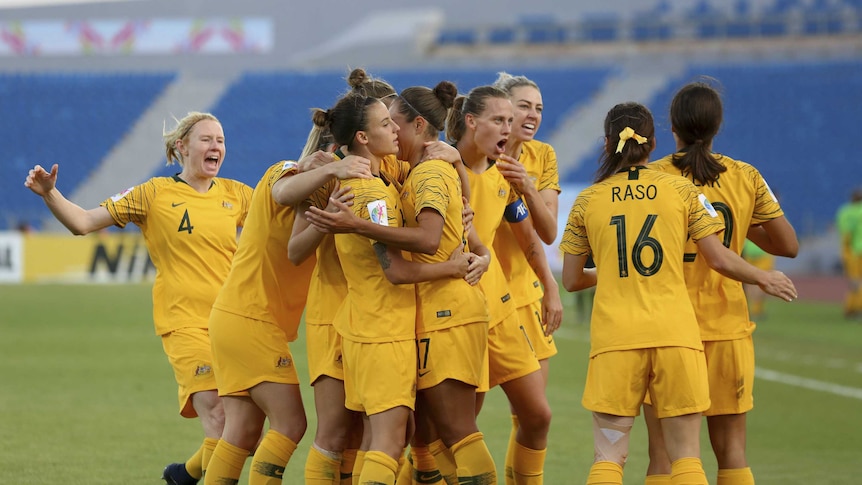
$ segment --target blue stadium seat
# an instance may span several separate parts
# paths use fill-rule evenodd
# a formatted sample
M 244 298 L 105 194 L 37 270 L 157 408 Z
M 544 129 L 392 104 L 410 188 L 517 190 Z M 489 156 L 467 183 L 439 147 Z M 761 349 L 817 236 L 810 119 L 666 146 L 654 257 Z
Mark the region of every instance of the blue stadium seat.
M 440 32 L 437 39 L 437 43 L 441 45 L 471 45 L 477 43 L 477 35 L 475 30 L 462 28 L 460 29 L 445 29 Z
M 800 8 L 800 0 L 776 0 L 769 8 L 768 12 L 781 13 L 786 13 L 794 10 Z
M 505 26 L 501 27 L 492 28 L 488 34 L 488 42 L 492 44 L 512 44 L 516 39 L 516 29 L 511 26 Z
M 631 39 L 638 42 L 659 41 L 670 40 L 672 36 L 672 29 L 670 23 L 665 20 L 651 16 L 643 16 L 633 20 L 631 26 Z
M 534 13 L 535 14 L 525 15 L 518 18 L 516 27 L 524 32 L 524 39 L 527 43 L 534 44 L 557 44 L 566 42 L 568 35 L 566 26 L 558 22 L 554 15 L 550 14 Z
M 847 130 L 856 125 L 856 107 L 862 105 L 862 66 L 856 61 L 796 61 L 745 63 L 732 66 L 697 63 L 667 85 L 649 104 L 655 115 L 658 129 L 657 157 L 674 150 L 666 113 L 672 95 L 682 84 L 701 75 L 713 76 L 723 84 L 726 120 L 715 144 L 715 150 L 754 164 L 781 195 L 788 217 L 802 235 L 824 230 L 832 222 L 835 209 L 862 179 L 862 165 L 854 162 L 858 156 L 854 143 L 846 143 Z M 21 186 L 27 170 L 35 163 L 61 163 L 61 190 L 69 194 L 90 173 L 175 75 L 163 74 L 0 74 L 0 95 L 5 107 L 0 113 L 0 142 L 4 155 L 0 170 L 0 229 L 11 228 L 21 219 L 36 225 L 48 214 L 40 200 Z M 310 107 L 328 108 L 347 88 L 344 71 L 311 73 L 281 72 L 244 73 L 228 90 L 212 111 L 223 121 L 229 153 L 221 175 L 255 185 L 265 168 L 279 160 L 297 158 L 310 128 Z M 605 85 L 614 67 L 532 67 L 510 73 L 527 75 L 541 86 L 546 109 L 539 138 L 544 140 L 558 129 L 565 115 L 595 96 Z M 371 72 L 401 89 L 415 84 L 431 86 L 444 79 L 455 82 L 461 92 L 495 81 L 498 68 L 458 69 L 429 68 L 424 70 Z M 592 179 L 599 152 L 587 156 L 576 171 L 560 174 L 564 181 L 583 183 Z
M 222 121 L 227 140 L 227 157 L 219 176 L 237 179 L 254 186 L 267 167 L 279 160 L 298 158 L 311 127 L 311 107 L 327 108 L 332 106 L 340 94 L 346 92 L 345 72 L 334 72 L 311 74 L 288 72 L 246 73 L 232 85 L 212 111 Z M 534 80 L 542 88 L 545 111 L 539 137 L 551 134 L 567 111 L 590 97 L 602 86 L 610 71 L 604 68 L 563 68 L 559 69 L 524 69 L 510 74 L 523 74 Z M 414 85 L 422 85 L 432 87 L 442 80 L 452 80 L 463 94 L 477 86 L 494 83 L 498 70 L 492 69 L 436 70 L 430 69 L 422 71 L 383 71 L 370 73 L 389 82 L 399 90 Z
M 59 188 L 66 194 L 72 193 L 80 183 L 86 179 L 109 151 L 126 133 L 137 119 L 174 77 L 173 73 L 160 74 L 0 74 L 0 97 L 3 101 L 4 109 L 0 111 L 0 144 L 3 148 L 4 157 L 0 174 L 0 206 L 8 214 L 0 219 L 0 229 L 15 225 L 14 218 L 27 221 L 36 228 L 49 213 L 43 203 L 22 186 L 29 168 L 38 163 L 49 168 L 52 163 L 60 163 Z
M 667 110 L 675 90 L 698 75 L 708 75 L 721 81 L 725 111 L 724 123 L 714 145 L 716 151 L 750 163 L 759 169 L 774 190 L 779 193 L 787 216 L 802 235 L 827 230 L 833 220 L 834 212 L 862 180 L 862 164 L 856 162 L 858 155 L 855 144 L 846 142 L 846 131 L 839 127 L 854 127 L 858 116 L 856 107 L 862 105 L 862 65 L 853 61 L 789 62 L 750 64 L 729 67 L 705 65 L 692 67 L 649 104 L 658 121 L 667 119 Z M 654 156 L 659 157 L 673 150 L 674 144 L 669 127 L 658 129 L 659 144 Z
M 728 19 L 725 24 L 725 32 L 728 38 L 741 38 L 750 37 L 757 32 L 756 28 L 757 26 L 747 17 Z
M 803 33 L 807 35 L 830 35 L 840 33 L 844 30 L 844 13 L 842 7 L 827 0 L 815 0 L 804 8 Z
M 617 41 L 621 39 L 622 18 L 616 14 L 592 14 L 584 15 L 583 19 L 580 25 L 583 40 L 591 42 L 606 42 Z
M 535 25 L 527 28 L 526 41 L 531 44 L 559 44 L 567 42 L 567 29 L 563 26 L 550 24 L 543 26 Z
M 760 18 L 757 25 L 760 35 L 764 37 L 776 37 L 785 35 L 788 33 L 787 26 L 787 21 L 783 17 L 767 15 Z

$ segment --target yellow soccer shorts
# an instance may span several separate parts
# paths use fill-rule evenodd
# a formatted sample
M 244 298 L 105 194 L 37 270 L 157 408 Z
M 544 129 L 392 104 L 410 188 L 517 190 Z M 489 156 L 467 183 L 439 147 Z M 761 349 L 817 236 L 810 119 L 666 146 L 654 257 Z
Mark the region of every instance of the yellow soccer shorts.
M 344 371 L 345 399 L 345 408 L 371 415 L 401 406 L 415 409 L 417 366 L 415 339 L 391 342 L 369 343 L 357 342 L 342 338 Z
M 748 412 L 753 408 L 753 385 L 755 361 L 755 356 L 752 337 L 750 335 L 744 338 L 720 341 L 704 341 L 704 350 L 707 366 L 711 407 L 703 414 L 707 416 L 738 414 Z
M 682 347 L 662 347 L 657 348 L 611 351 L 598 354 L 590 359 L 582 403 L 585 408 L 591 411 L 620 416 L 637 416 L 648 392 L 649 398 L 647 403 L 654 405 L 658 418 L 664 418 L 702 412 L 710 407 L 708 379 L 705 359 L 703 351 Z
M 525 329 L 520 323 L 517 312 L 512 312 L 507 318 L 488 330 L 488 385 L 489 389 L 499 385 L 527 375 L 540 369 L 539 362 L 529 340 Z
M 213 308 L 210 317 L 210 334 L 217 383 L 220 396 L 236 395 L 241 396 L 248 395 L 248 390 L 263 382 L 299 385 L 297 373 L 286 335 L 280 328 L 273 324 L 223 311 Z
M 311 386 L 322 376 L 326 376 L 343 381 L 344 377 L 342 358 L 342 339 L 333 325 L 318 325 L 306 324 L 306 340 L 308 367 Z
M 458 380 L 472 386 L 480 387 L 488 341 L 488 322 L 476 322 L 418 334 L 416 340 L 417 362 L 417 390 L 429 389 L 448 379 Z
M 196 418 L 197 414 L 192 403 L 191 396 L 196 392 L 216 390 L 217 385 L 213 369 L 213 360 L 209 332 L 204 328 L 187 327 L 178 329 L 169 333 L 162 335 L 162 342 L 163 348 L 174 371 L 176 381 L 178 385 L 178 395 L 180 415 L 187 418 Z
M 535 353 L 538 360 L 545 360 L 557 354 L 557 349 L 552 335 L 548 337 L 544 335 L 545 328 L 542 322 L 542 301 L 538 300 L 530 304 L 517 309 L 519 320 L 526 331 L 527 337 Z

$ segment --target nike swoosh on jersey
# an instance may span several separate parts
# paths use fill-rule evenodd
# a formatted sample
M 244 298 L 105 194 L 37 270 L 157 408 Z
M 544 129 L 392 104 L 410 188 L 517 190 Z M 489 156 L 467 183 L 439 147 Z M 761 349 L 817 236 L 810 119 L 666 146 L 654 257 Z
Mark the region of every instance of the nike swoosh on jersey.
M 170 205 L 175 208 L 186 203 L 187 202 L 175 202 Z

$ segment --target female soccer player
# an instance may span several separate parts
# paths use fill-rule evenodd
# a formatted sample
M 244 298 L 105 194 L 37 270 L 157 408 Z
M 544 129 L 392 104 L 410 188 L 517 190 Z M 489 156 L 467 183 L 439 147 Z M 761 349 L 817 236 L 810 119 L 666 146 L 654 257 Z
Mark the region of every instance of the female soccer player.
M 634 102 L 613 106 L 604 120 L 605 145 L 595 183 L 580 193 L 569 214 L 561 248 L 564 254 L 563 285 L 569 292 L 597 286 L 591 320 L 591 352 L 582 405 L 593 412 L 595 458 L 586 484 L 621 484 L 630 430 L 645 396 L 649 392 L 661 425 L 672 467 L 671 484 L 707 484 L 699 456 L 700 415 L 709 405 L 706 363 L 694 311 L 688 298 L 682 266 L 687 235 L 697 244 L 698 252 L 714 270 L 745 282 L 755 283 L 769 293 L 790 300 L 797 297 L 791 281 L 780 272 L 764 272 L 744 262 L 739 256 L 723 246 L 717 235 L 724 227 L 708 200 L 687 179 L 645 168 L 655 144 L 653 117 L 647 108 Z M 583 269 L 589 254 L 595 259 L 596 269 Z
M 305 304 L 314 258 L 295 268 L 288 259 L 287 250 L 295 215 L 294 207 L 287 205 L 292 197 L 305 198 L 315 189 L 315 185 L 290 185 L 291 178 L 300 171 L 300 164 L 293 161 L 280 161 L 269 167 L 255 188 L 248 216 L 230 272 L 214 303 L 209 320 L 216 380 L 225 411 L 225 431 L 213 453 L 205 484 L 236 483 L 247 458 L 259 440 L 265 419 L 269 421 L 269 428 L 254 452 L 249 483 L 265 483 L 281 481 L 285 467 L 306 429 L 306 421 L 296 372 L 289 346 L 297 337 L 297 330 Z M 344 161 L 342 177 L 372 177 L 368 165 Z
M 346 156 L 340 149 L 334 155 L 329 150 L 322 157 L 325 165 L 319 170 L 312 170 L 294 177 L 290 182 L 317 188 L 307 200 L 296 198 L 291 203 L 298 206 L 296 220 L 288 249 L 289 258 L 297 266 L 314 254 L 317 261 L 312 275 L 305 315 L 307 355 L 311 386 L 313 386 L 317 427 L 305 467 L 306 484 L 340 484 L 342 479 L 349 480 L 353 472 L 362 434 L 361 415 L 345 408 L 341 338 L 332 324 L 339 305 L 332 303 L 343 301 L 347 293 L 347 285 L 335 248 L 333 236 L 311 228 L 303 215 L 310 205 L 316 204 L 323 208 L 327 207 L 329 198 L 348 200 L 352 198 L 349 187 L 339 187 L 338 181 L 345 177 L 337 177 L 332 169 L 350 159 L 356 159 L 368 164 L 370 171 L 370 161 L 362 157 Z M 378 98 L 387 98 L 397 93 L 388 82 L 369 76 L 362 68 L 351 70 L 347 80 L 351 92 L 359 92 Z M 323 147 L 338 148 L 326 127 L 313 124 L 303 156 Z
M 466 256 L 432 264 L 403 260 L 400 250 L 358 234 L 335 234 L 335 244 L 348 287 L 347 298 L 335 318 L 334 324 L 342 338 L 345 379 L 345 401 L 348 408 L 364 412 L 366 430 L 370 432 L 370 441 L 362 443 L 366 449 L 359 482 L 394 483 L 398 463 L 409 435 L 408 422 L 414 405 L 416 388 L 415 328 L 416 304 L 414 286 L 401 284 L 463 277 L 467 272 Z M 350 93 L 327 112 L 315 111 L 315 124 L 325 124 L 339 145 L 346 146 L 348 152 L 371 160 L 372 172 L 379 177 L 369 181 L 357 179 L 343 181 L 353 189 L 354 204 L 350 209 L 356 216 L 379 225 L 401 226 L 401 213 L 396 183 L 381 169 L 384 159 L 396 155 L 399 126 L 393 122 L 385 105 L 376 98 Z M 381 314 L 379 308 L 388 308 Z
M 560 190 L 556 156 L 553 146 L 534 139 L 542 120 L 543 104 L 541 92 L 536 83 L 524 76 L 514 76 L 502 71 L 493 85 L 508 94 L 514 108 L 512 130 L 506 146 L 506 154 L 498 157 L 496 165 L 500 172 L 522 196 L 527 206 L 536 232 L 544 244 L 550 244 L 556 239 L 558 199 Z M 541 315 L 541 302 L 544 292 L 535 272 L 531 268 L 506 221 L 498 230 L 494 242 L 494 248 L 507 279 L 520 321 L 540 362 L 543 380 L 547 386 L 549 370 L 549 358 L 557 353 L 552 334 L 546 334 Z M 513 410 L 512 419 L 513 425 L 506 456 L 505 475 L 507 484 L 513 484 L 512 460 L 516 447 L 516 438 L 519 426 L 518 419 Z
M 178 388 L 180 414 L 186 418 L 200 417 L 205 439 L 198 451 L 185 463 L 176 463 L 164 468 L 163 477 L 170 485 L 194 484 L 200 479 L 224 427 L 224 411 L 216 389 L 208 329 L 210 309 L 229 271 L 232 258 L 237 248 L 236 231 L 244 224 L 251 197 L 251 188 L 240 182 L 216 177 L 226 156 L 225 137 L 220 123 L 212 114 L 191 112 L 164 136 L 167 164 L 178 163 L 183 170 L 173 177 L 156 177 L 107 199 L 94 209 L 86 210 L 66 199 L 56 187 L 58 167 L 55 163 L 49 173 L 37 164 L 29 173 L 24 185 L 42 197 L 56 218 L 74 234 L 83 235 L 114 225 L 123 227 L 130 222 L 140 226 L 157 273 L 153 288 L 153 309 L 156 334 L 161 337 L 164 349 L 173 368 Z
M 325 208 L 331 194 L 343 195 L 350 187 L 338 188 L 335 180 L 329 180 L 300 206 L 289 246 L 289 257 L 296 265 L 316 251 L 317 261 L 310 288 L 305 318 L 307 324 L 306 337 L 311 378 L 315 391 L 315 405 L 318 416 L 318 426 L 313 446 L 306 464 L 306 483 L 336 483 L 337 469 L 347 479 L 352 470 L 359 443 L 355 443 L 356 418 L 359 414 L 344 408 L 344 395 L 341 338 L 332 325 L 337 308 L 332 302 L 343 300 L 347 292 L 347 284 L 335 249 L 333 237 L 310 227 L 304 212 L 311 208 Z M 390 104 L 396 92 L 388 83 L 368 76 L 363 69 L 354 69 L 348 79 L 352 92 L 365 94 Z M 404 164 L 391 155 L 381 161 L 381 175 L 397 185 L 403 184 L 407 172 Z M 456 149 L 438 141 L 430 141 L 419 155 L 425 158 L 441 157 L 461 161 Z M 316 149 L 322 142 L 334 143 L 332 135 L 324 127 L 314 124 L 305 152 Z M 345 145 L 328 157 L 330 162 L 335 159 L 366 158 L 344 155 L 348 150 Z M 342 214 L 355 221 L 364 221 L 352 214 L 348 206 L 342 206 Z M 316 177 L 311 171 L 294 177 L 293 182 L 303 177 Z M 316 184 L 323 183 L 324 179 L 318 177 Z M 350 199 L 353 194 L 347 193 L 343 196 Z M 360 421 L 358 431 L 361 436 L 362 429 Z M 373 223 L 374 228 L 384 228 Z M 361 459 L 365 452 L 359 452 Z
M 418 393 L 420 414 L 417 419 L 417 433 L 424 432 L 411 448 L 417 478 L 431 484 L 438 467 L 433 457 L 445 458 L 441 444 L 451 450 L 458 482 L 491 483 L 496 479 L 495 465 L 475 421 L 476 390 L 480 383 L 487 343 L 488 316 L 483 295 L 480 290 L 463 279 L 445 279 L 417 284 L 417 301 L 416 342 L 418 354 Z M 457 94 L 457 87 L 445 80 L 432 89 L 416 86 L 403 90 L 390 107 L 393 120 L 401 127 L 398 138 L 400 157 L 410 162 L 411 170 L 401 193 L 407 228 L 414 228 L 418 239 L 432 242 L 433 254 L 413 253 L 414 261 L 440 262 L 466 241 L 473 252 L 483 255 L 474 267 L 484 273 L 490 260 L 490 254 L 473 231 L 466 231 L 462 219 L 463 205 L 460 177 L 452 164 L 442 160 L 422 160 L 425 144 L 438 139 Z M 481 272 L 468 274 L 467 281 L 478 283 Z M 443 483 L 443 476 L 436 472 L 437 483 Z M 430 426 L 421 426 L 427 416 Z
M 746 236 L 773 255 L 795 257 L 799 249 L 794 229 L 786 219 L 776 197 L 758 171 L 750 165 L 713 152 L 713 140 L 719 130 L 723 116 L 722 103 L 718 92 L 706 82 L 695 82 L 680 88 L 670 106 L 671 127 L 676 141 L 676 152 L 650 164 L 650 168 L 685 177 L 693 182 L 710 201 L 724 222 L 723 244 L 736 254 L 741 254 Z M 746 413 L 753 408 L 754 353 L 752 336 L 755 326 L 750 317 L 742 283 L 713 271 L 699 254 L 699 248 L 691 244 L 686 248 L 684 269 L 687 288 L 698 322 L 709 374 L 710 408 L 705 411 L 712 447 L 718 462 L 718 485 L 754 484 L 754 479 L 745 456 L 746 432 Z M 670 466 L 663 451 L 660 428 L 653 407 L 645 403 L 644 414 L 650 431 L 651 461 L 648 473 L 650 483 L 665 483 Z
M 493 462 L 474 421 L 475 391 L 481 368 L 483 350 L 463 348 L 470 343 L 485 346 L 487 339 L 487 318 L 483 296 L 477 288 L 468 286 L 460 279 L 444 279 L 418 284 L 417 297 L 421 311 L 417 316 L 417 348 L 420 353 L 417 413 L 417 436 L 411 447 L 412 460 L 417 474 L 426 483 L 443 480 L 440 471 L 451 477 L 488 477 L 494 470 Z M 465 228 L 462 217 L 463 207 L 460 180 L 451 162 L 460 162 L 460 154 L 451 146 L 452 155 L 439 148 L 438 138 L 458 90 L 452 83 L 443 81 L 433 89 L 419 86 L 408 88 L 391 101 L 390 114 L 398 126 L 398 155 L 409 163 L 411 170 L 401 191 L 406 227 L 391 227 L 372 224 L 357 218 L 326 214 L 315 208 L 310 209 L 309 218 L 325 229 L 357 233 L 386 244 L 414 252 L 412 259 L 431 263 L 443 261 L 466 239 L 472 251 L 470 271 L 465 279 L 472 284 L 477 283 L 489 260 L 487 249 Z M 450 343 L 464 349 L 457 361 L 452 359 Z M 435 458 L 447 460 L 438 472 Z M 401 476 L 411 478 L 410 467 L 405 466 Z M 423 425 L 427 417 L 431 419 L 434 431 Z M 444 439 L 435 439 L 437 427 Z M 449 446 L 457 452 L 455 457 L 450 457 Z M 484 335 L 477 341 L 479 330 Z
M 506 219 L 527 260 L 547 292 L 541 304 L 541 318 L 549 335 L 560 326 L 562 310 L 558 286 L 547 264 L 542 244 L 532 225 L 523 201 L 496 167 L 495 160 L 503 154 L 511 132 L 513 109 L 507 93 L 491 86 L 481 86 L 458 98 L 447 122 L 447 137 L 461 153 L 470 187 L 470 203 L 475 213 L 472 223 L 481 241 L 490 247 L 502 222 Z M 519 317 L 500 263 L 492 248 L 490 267 L 480 284 L 489 307 L 488 386 L 479 387 L 483 392 L 499 384 L 506 394 L 520 425 L 516 437 L 512 460 L 515 483 L 541 483 L 551 414 L 544 390 L 544 382 L 538 361 Z

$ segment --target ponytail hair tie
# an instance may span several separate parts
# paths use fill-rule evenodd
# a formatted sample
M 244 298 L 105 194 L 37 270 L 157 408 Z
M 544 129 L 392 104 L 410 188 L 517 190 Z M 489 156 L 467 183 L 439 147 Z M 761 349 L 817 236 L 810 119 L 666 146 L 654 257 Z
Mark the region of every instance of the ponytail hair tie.
M 627 140 L 634 139 L 640 145 L 645 143 L 649 140 L 642 136 L 637 134 L 632 128 L 627 127 L 619 133 L 620 142 L 619 140 L 616 150 L 616 153 L 621 153 Z

